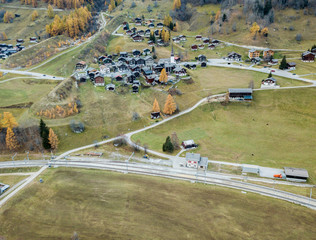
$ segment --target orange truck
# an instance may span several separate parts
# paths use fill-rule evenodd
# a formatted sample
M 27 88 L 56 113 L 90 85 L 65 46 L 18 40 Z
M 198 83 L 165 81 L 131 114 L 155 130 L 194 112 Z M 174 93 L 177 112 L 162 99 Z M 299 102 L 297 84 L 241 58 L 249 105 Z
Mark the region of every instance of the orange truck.
M 274 174 L 273 176 L 276 178 L 282 178 L 282 174 Z

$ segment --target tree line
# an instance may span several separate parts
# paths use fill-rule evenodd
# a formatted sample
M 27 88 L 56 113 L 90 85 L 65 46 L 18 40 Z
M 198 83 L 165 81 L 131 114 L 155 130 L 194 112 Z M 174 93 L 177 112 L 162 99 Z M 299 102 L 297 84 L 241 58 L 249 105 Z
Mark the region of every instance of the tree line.
M 59 35 L 66 34 L 70 37 L 74 38 L 79 36 L 86 32 L 89 25 L 90 19 L 91 21 L 92 16 L 90 12 L 87 7 L 81 7 L 77 9 L 76 9 L 67 16 L 65 16 L 61 19 L 58 15 L 55 15 L 54 20 L 51 24 L 47 25 L 46 26 L 46 32 L 51 36 L 55 36 Z

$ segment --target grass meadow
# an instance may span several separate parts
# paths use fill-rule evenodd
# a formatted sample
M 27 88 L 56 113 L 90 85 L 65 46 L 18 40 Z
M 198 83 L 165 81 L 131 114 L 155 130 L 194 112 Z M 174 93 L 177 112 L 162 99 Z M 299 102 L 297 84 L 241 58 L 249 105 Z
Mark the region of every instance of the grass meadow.
M 142 144 L 147 143 L 152 150 L 162 151 L 162 146 L 167 136 L 174 132 L 177 133 L 180 141 L 192 139 L 201 146 L 194 151 L 215 160 L 220 160 L 240 163 L 257 164 L 263 166 L 277 167 L 281 168 L 285 166 L 300 167 L 308 169 L 312 182 L 315 181 L 316 173 L 316 154 L 313 142 L 315 131 L 316 118 L 315 111 L 315 98 L 316 88 L 310 88 L 308 89 L 277 90 L 254 92 L 254 99 L 252 103 L 231 103 L 226 106 L 216 103 L 212 103 L 201 106 L 192 112 L 171 121 L 166 124 L 138 134 L 132 137 L 134 141 L 139 140 Z
M 37 181 L 25 189 L 0 210 L 0 235 L 12 240 L 19 239 L 66 239 L 71 237 L 75 230 L 82 239 L 232 239 L 270 239 L 276 236 L 281 236 L 286 239 L 311 239 L 315 236 L 316 212 L 287 202 L 249 193 L 243 195 L 240 191 L 217 187 L 160 178 L 91 170 L 57 168 L 48 170 L 40 176 L 45 182 L 41 184 Z

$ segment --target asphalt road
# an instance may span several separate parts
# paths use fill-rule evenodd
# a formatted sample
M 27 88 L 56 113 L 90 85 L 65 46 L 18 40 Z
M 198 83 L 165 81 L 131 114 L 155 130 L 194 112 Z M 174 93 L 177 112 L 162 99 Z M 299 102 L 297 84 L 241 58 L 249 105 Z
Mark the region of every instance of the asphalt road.
M 0 72 L 9 73 L 18 74 L 22 75 L 31 76 L 35 78 L 41 79 L 52 80 L 61 81 L 65 79 L 62 77 L 53 76 L 45 74 L 32 72 L 26 71 L 15 70 L 5 69 L 0 69 Z

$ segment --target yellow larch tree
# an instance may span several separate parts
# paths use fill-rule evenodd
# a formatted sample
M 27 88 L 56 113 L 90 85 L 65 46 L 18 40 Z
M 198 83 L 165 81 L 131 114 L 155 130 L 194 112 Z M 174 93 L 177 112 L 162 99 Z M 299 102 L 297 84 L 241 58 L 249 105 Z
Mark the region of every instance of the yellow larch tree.
M 48 5 L 47 14 L 49 18 L 54 18 L 54 16 L 53 7 L 50 5 Z
M 165 68 L 163 68 L 160 74 L 159 81 L 159 82 L 164 83 L 166 83 L 168 79 L 168 78 Z
M 259 32 L 260 28 L 260 27 L 255 21 L 250 29 L 251 34 L 254 36 Z
M 6 145 L 7 149 L 12 150 L 14 150 L 18 148 L 19 147 L 18 142 L 14 133 L 12 129 L 11 128 L 7 128 L 6 139 Z
M 2 126 L 2 127 L 7 128 L 11 128 L 11 129 L 18 126 L 18 124 L 15 118 L 12 114 L 11 112 L 4 112 L 3 115 L 3 119 L 1 120 Z
M 156 98 L 155 99 L 153 105 L 153 107 L 152 112 L 156 113 L 161 111 L 160 110 L 159 104 Z
M 51 128 L 49 130 L 49 135 L 48 139 L 52 149 L 56 150 L 58 147 L 59 141 L 57 136 Z
M 172 115 L 176 110 L 176 104 L 172 96 L 169 94 L 166 101 L 163 112 L 168 115 Z
M 221 12 L 222 11 L 218 10 L 215 16 L 215 20 L 217 21 L 219 19 Z

